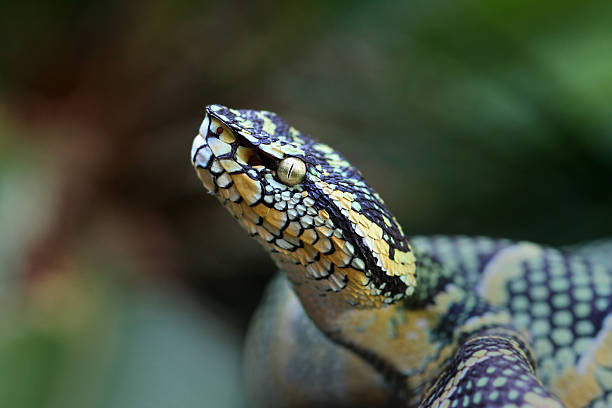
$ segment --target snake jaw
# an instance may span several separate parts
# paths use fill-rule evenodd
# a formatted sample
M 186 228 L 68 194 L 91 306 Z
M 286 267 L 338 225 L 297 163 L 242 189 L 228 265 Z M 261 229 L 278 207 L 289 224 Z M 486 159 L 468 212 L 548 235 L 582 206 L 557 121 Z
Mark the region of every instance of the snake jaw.
M 216 105 L 211 105 L 193 142 L 191 153 L 191 159 L 199 177 L 206 189 L 217 197 L 248 233 L 259 241 L 283 270 L 295 269 L 300 277 L 323 292 L 328 291 L 345 293 L 349 301 L 370 304 L 393 303 L 413 293 L 416 283 L 414 257 L 399 225 L 376 192 L 365 182 L 359 172 L 329 146 L 316 142 L 288 125 L 275 114 L 265 111 L 235 110 Z M 301 164 L 300 179 L 296 181 L 278 174 L 286 163 Z

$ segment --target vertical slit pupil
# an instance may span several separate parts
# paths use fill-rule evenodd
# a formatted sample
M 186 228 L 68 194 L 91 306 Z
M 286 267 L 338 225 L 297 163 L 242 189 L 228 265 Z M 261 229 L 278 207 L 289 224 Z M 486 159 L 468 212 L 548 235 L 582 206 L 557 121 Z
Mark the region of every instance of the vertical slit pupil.
M 292 172 L 294 167 L 294 164 L 292 163 L 289 169 L 287 174 L 287 178 L 290 179 L 291 177 Z

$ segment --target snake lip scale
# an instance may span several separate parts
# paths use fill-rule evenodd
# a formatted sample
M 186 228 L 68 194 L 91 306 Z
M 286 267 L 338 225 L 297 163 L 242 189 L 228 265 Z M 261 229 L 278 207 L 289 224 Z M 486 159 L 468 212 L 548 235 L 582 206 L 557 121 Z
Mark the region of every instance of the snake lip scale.
M 529 243 L 478 237 L 413 237 L 410 244 L 396 218 L 361 173 L 334 149 L 307 136 L 271 112 L 209 105 L 191 149 L 190 159 L 205 189 L 217 198 L 243 228 L 269 253 L 281 273 L 271 288 L 251 326 L 246 349 L 247 381 L 255 402 L 265 406 L 306 406 L 511 407 L 612 407 L 612 272 L 609 266 L 570 253 Z

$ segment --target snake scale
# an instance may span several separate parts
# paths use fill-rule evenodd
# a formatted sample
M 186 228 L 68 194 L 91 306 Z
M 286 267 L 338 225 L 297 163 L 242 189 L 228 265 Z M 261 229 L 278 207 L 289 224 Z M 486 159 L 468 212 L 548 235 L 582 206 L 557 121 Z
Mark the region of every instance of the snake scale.
M 252 324 L 246 347 L 247 382 L 255 404 L 268 406 L 545 407 L 612 407 L 612 266 L 579 255 L 530 243 L 480 237 L 414 237 L 409 240 L 379 195 L 366 182 L 359 171 L 331 147 L 314 140 L 284 122 L 279 116 L 269 111 L 237 110 L 210 104 L 192 146 L 190 158 L 205 189 L 217 197 L 249 235 L 261 243 L 280 270 Z

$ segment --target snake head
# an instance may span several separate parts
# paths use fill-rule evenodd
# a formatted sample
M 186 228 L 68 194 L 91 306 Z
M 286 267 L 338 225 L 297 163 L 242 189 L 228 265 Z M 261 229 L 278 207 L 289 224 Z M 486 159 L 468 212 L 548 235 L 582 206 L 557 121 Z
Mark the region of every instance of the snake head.
M 281 269 L 295 271 L 289 277 L 294 282 L 314 284 L 321 293 L 341 292 L 349 303 L 367 306 L 392 303 L 413 293 L 416 283 L 415 259 L 401 228 L 380 197 L 365 181 L 358 170 L 331 147 L 315 141 L 287 124 L 276 113 L 253 110 L 237 110 L 218 105 L 210 105 L 192 147 L 191 160 L 205 188 L 217 197 L 242 226 L 266 248 Z

